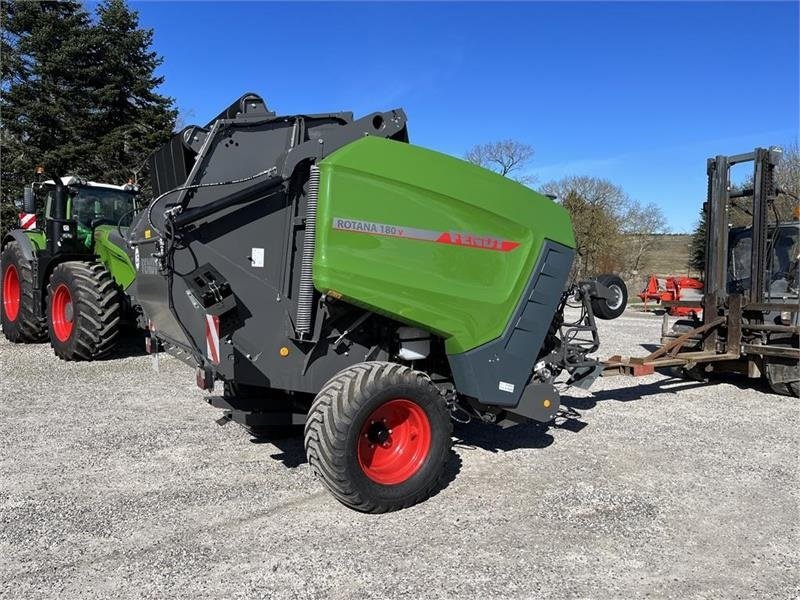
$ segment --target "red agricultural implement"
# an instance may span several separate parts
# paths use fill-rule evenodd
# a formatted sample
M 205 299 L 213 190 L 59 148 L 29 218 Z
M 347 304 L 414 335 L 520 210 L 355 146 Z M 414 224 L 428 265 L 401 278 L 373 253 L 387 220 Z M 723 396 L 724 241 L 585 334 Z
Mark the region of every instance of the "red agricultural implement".
M 703 283 L 695 278 L 670 276 L 662 277 L 655 275 L 650 275 L 647 286 L 638 296 L 644 302 L 644 310 L 647 310 L 648 301 L 653 301 L 657 304 L 664 304 L 667 314 L 674 316 L 690 316 L 693 312 L 699 316 L 702 309 L 674 304 L 680 302 L 696 302 L 700 304 L 703 294 Z

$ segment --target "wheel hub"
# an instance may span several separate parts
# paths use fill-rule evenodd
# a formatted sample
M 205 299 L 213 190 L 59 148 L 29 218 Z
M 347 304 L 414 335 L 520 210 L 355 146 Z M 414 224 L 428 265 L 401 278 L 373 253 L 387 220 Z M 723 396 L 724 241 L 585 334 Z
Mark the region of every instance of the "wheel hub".
M 402 483 L 417 473 L 424 463 L 430 451 L 431 443 L 431 427 L 427 414 L 417 403 L 406 399 L 394 399 L 384 403 L 372 412 L 365 421 L 360 431 L 357 451 L 359 464 L 367 477 L 377 483 L 385 485 L 394 485 Z
M 368 440 L 373 444 L 383 444 L 389 440 L 389 431 L 385 424 L 381 421 L 370 424 L 367 434 Z
M 7 268 L 3 275 L 2 290 L 2 299 L 4 311 L 9 321 L 15 321 L 19 312 L 21 296 L 21 291 L 19 277 L 16 267 L 11 263 Z
M 74 311 L 73 303 L 69 289 L 65 284 L 61 284 L 56 288 L 51 301 L 51 318 L 53 331 L 57 339 L 62 342 L 66 342 L 71 335 L 73 329 Z
M 618 286 L 613 285 L 609 288 L 612 293 L 613 299 L 607 301 L 606 303 L 610 309 L 614 310 L 620 307 L 622 300 L 622 292 Z

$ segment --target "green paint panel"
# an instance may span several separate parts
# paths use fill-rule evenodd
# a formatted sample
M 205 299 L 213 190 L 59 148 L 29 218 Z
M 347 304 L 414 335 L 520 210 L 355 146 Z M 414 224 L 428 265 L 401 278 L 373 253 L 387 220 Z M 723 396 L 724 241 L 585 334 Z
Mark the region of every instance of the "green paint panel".
M 100 260 L 107 268 L 117 284 L 121 286 L 123 290 L 128 288 L 135 278 L 136 273 L 135 269 L 128 256 L 122 248 L 120 248 L 109 240 L 109 234 L 117 227 L 105 225 L 100 225 L 95 230 L 95 253 L 99 256 Z
M 568 213 L 553 201 L 513 181 L 449 156 L 401 142 L 368 137 L 339 149 L 320 163 L 321 174 L 313 281 L 318 291 L 337 293 L 350 302 L 444 336 L 448 353 L 463 352 L 501 336 L 524 290 L 545 238 L 575 248 L 575 241 Z
M 35 250 L 40 250 L 44 248 L 46 244 L 46 241 L 44 232 L 40 230 L 25 230 L 24 232 L 31 242 Z

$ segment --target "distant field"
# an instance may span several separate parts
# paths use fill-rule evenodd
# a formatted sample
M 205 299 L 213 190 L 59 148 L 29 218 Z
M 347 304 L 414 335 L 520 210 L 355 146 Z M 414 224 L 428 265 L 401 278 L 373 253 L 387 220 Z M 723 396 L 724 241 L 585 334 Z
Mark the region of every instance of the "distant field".
M 643 289 L 650 274 L 665 275 L 687 275 L 697 277 L 698 273 L 688 268 L 690 234 L 666 234 L 658 236 L 652 248 L 646 252 L 637 275 L 629 277 L 626 282 L 632 295 L 639 292 Z

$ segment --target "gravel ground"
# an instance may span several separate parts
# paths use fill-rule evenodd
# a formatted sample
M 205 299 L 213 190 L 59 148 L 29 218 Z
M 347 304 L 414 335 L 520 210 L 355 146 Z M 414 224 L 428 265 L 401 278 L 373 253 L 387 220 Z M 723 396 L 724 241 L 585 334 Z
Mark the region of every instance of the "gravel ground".
M 57 360 L 47 345 L 10 346 L 3 338 L 0 342 L 0 598 L 476 598 L 796 598 L 800 592 L 798 403 L 737 379 L 705 385 L 657 374 L 636 380 L 618 377 L 599 380 L 592 393 L 571 392 L 563 400 L 581 415 L 543 432 L 530 425 L 506 429 L 477 425 L 459 427 L 445 487 L 429 501 L 405 511 L 379 516 L 357 514 L 338 504 L 311 476 L 299 438 L 256 444 L 236 425 L 216 426 L 218 412 L 204 404 L 190 368 L 162 355 L 160 373 L 153 372 L 150 357 L 131 352 L 112 361 L 72 365 Z M 659 341 L 660 318 L 628 312 L 617 321 L 601 323 L 602 355 L 644 353 L 639 344 Z

